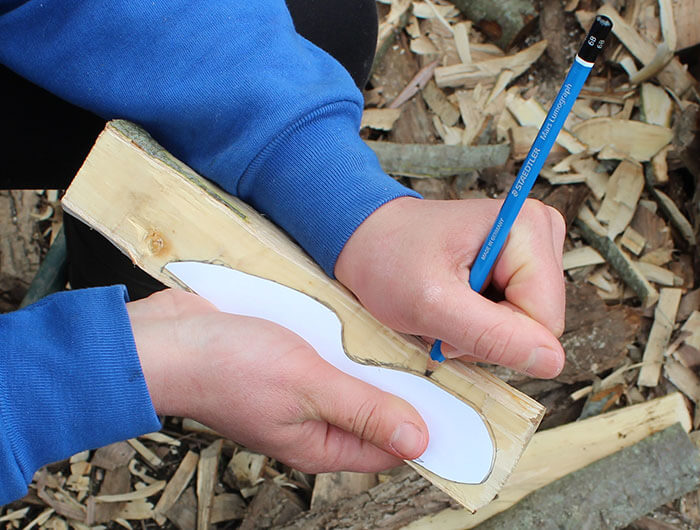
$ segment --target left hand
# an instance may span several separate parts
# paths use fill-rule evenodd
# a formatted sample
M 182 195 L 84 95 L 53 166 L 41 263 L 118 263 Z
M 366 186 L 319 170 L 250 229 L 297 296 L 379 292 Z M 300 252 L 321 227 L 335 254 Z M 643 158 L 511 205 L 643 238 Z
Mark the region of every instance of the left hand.
M 532 199 L 526 202 L 492 271 L 491 284 L 503 293 L 505 299 L 496 304 L 468 287 L 469 270 L 498 214 L 502 201 L 485 199 L 453 201 L 434 201 L 403 197 L 391 201 L 378 209 L 364 221 L 347 242 L 336 263 L 335 276 L 353 292 L 370 312 L 387 326 L 404 333 L 439 338 L 444 341 L 443 352 L 446 356 L 497 363 L 524 372 L 535 377 L 551 378 L 559 374 L 564 366 L 564 352 L 558 340 L 564 329 L 565 290 L 562 266 L 562 250 L 565 233 L 563 218 L 556 210 Z

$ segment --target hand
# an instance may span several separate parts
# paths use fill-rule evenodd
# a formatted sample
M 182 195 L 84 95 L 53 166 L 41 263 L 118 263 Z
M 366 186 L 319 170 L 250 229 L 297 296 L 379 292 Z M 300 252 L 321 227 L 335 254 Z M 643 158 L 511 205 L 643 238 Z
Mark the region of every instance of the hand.
M 427 428 L 418 413 L 406 402 L 341 372 L 325 361 L 301 338 L 284 328 L 264 320 L 222 313 L 202 298 L 182 291 L 166 290 L 143 300 L 127 304 L 137 349 L 154 407 L 159 414 L 192 417 L 236 441 L 306 472 L 345 470 L 356 471 L 377 471 L 401 464 L 400 458 L 413 459 L 423 453 L 428 441 Z
M 336 277 L 352 291 L 372 314 L 386 325 L 401 332 L 442 339 L 445 356 L 496 363 L 525 372 L 536 377 L 552 378 L 559 374 L 564 366 L 564 352 L 557 338 L 564 330 L 565 290 L 562 268 L 562 252 L 565 230 L 563 219 L 557 211 L 533 199 L 526 202 L 492 271 L 491 284 L 503 293 L 505 300 L 495 303 L 473 291 L 468 287 L 469 270 L 496 218 L 502 201 L 489 200 L 435 201 L 404 197 L 389 202 L 370 215 L 348 240 L 335 266 Z

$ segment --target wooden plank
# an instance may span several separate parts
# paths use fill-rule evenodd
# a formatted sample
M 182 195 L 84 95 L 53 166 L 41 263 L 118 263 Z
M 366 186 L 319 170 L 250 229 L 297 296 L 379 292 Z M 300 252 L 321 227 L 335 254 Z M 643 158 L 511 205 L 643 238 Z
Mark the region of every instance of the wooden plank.
M 214 496 L 214 489 L 218 481 L 218 464 L 223 442 L 220 438 L 203 450 L 202 450 L 197 467 L 197 480 L 196 484 L 197 502 L 197 530 L 208 530 L 211 526 L 211 514 Z
M 424 376 L 428 346 L 386 328 L 370 315 L 349 292 L 333 281 L 278 229 L 248 206 L 216 188 L 166 153 L 141 130 L 125 122 L 112 122 L 103 133 L 64 198 L 64 207 L 103 233 L 145 270 L 168 285 L 178 287 L 177 282 L 163 269 L 169 262 L 185 260 L 216 261 L 238 270 L 275 281 L 313 297 L 334 310 L 343 324 L 343 344 L 349 357 L 356 361 L 393 367 Z M 492 473 L 483 484 L 467 485 L 446 481 L 412 463 L 422 474 L 470 508 L 476 509 L 491 500 L 512 470 L 542 417 L 543 406 L 478 367 L 450 361 L 442 364 L 429 379 L 470 404 L 486 418 L 495 442 L 496 454 Z M 228 234 L 224 242 L 219 235 Z
M 637 382 L 638 386 L 654 386 L 658 384 L 662 366 L 663 353 L 667 345 L 674 327 L 676 315 L 682 291 L 676 288 L 663 288 L 660 292 L 658 303 L 654 315 L 654 320 L 643 355 L 643 365 L 640 371 Z

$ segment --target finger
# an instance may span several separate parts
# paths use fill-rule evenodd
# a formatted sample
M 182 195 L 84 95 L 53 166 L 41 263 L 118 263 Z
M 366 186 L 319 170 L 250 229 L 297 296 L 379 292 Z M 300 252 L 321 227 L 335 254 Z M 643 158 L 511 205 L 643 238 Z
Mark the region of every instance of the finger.
M 348 432 L 326 422 L 312 420 L 298 425 L 293 437 L 285 447 L 285 463 L 303 472 L 312 473 L 337 471 L 376 472 L 395 467 L 402 464 L 403 460 Z
M 427 427 L 416 410 L 404 400 L 348 375 L 329 365 L 318 377 L 314 377 L 308 389 L 308 396 L 320 419 L 332 424 L 362 440 L 370 443 L 382 450 L 403 459 L 413 459 L 421 455 L 427 446 L 428 438 Z
M 423 312 L 425 316 L 422 323 L 426 328 L 422 333 L 429 329 L 458 350 L 466 353 L 480 360 L 506 366 L 529 374 L 535 377 L 551 378 L 559 374 L 564 365 L 564 355 L 562 347 L 554 335 L 544 326 L 528 316 L 513 310 L 507 302 L 497 304 L 462 286 L 456 279 L 454 285 L 443 290 L 441 295 Z
M 529 201 L 529 208 L 524 208 L 523 212 L 510 236 L 507 244 L 494 269 L 493 281 L 495 286 L 503 291 L 506 299 L 551 331 L 556 336 L 562 335 L 564 327 L 565 297 L 565 286 L 562 267 L 562 248 L 565 231 L 563 220 L 560 214 L 555 210 L 535 201 Z

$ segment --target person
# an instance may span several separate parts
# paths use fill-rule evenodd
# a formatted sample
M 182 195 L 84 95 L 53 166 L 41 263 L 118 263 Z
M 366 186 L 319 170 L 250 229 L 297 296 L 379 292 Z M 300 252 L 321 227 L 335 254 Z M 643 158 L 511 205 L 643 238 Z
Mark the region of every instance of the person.
M 564 289 L 561 263 L 564 227 L 560 214 L 536 201 L 528 201 L 492 273 L 491 284 L 503 293 L 503 301 L 493 302 L 467 288 L 469 268 L 498 211 L 498 200 L 429 201 L 387 176 L 358 134 L 363 105 L 359 84 L 331 54 L 333 37 L 343 33 L 351 51 L 358 33 L 343 26 L 375 5 L 373 0 L 280 0 L 142 3 L 123 0 L 0 0 L 0 64 L 61 98 L 105 119 L 124 118 L 140 123 L 166 148 L 211 180 L 253 205 L 288 232 L 327 272 L 348 287 L 377 319 L 400 332 L 443 339 L 448 357 L 497 363 L 540 377 L 555 377 L 563 367 L 564 353 L 556 337 L 564 330 Z M 78 452 L 159 429 L 158 414 L 193 417 L 234 440 L 306 472 L 342 470 L 376 471 L 419 456 L 429 440 L 424 422 L 409 404 L 334 369 L 294 333 L 265 321 L 222 313 L 195 295 L 167 289 L 130 303 L 123 284 L 60 292 L 22 310 L 0 316 L 0 505 L 22 496 L 38 467 Z M 367 72 L 372 59 L 363 58 L 360 70 Z M 71 129 L 72 122 L 52 125 Z M 322 13 L 336 21 L 328 26 Z

